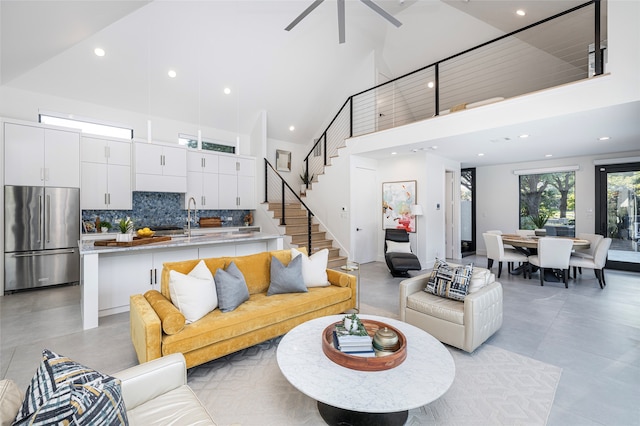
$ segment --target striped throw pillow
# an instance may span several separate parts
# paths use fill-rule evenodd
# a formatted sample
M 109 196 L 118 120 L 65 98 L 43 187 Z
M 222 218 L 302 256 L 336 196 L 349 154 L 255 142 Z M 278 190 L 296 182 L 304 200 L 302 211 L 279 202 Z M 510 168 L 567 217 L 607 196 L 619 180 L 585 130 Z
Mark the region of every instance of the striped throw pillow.
M 120 380 L 101 373 L 77 363 L 68 358 L 45 349 L 43 353 L 43 359 L 26 392 L 25 398 L 16 418 L 14 425 L 66 424 L 89 425 L 128 425 L 126 411 L 121 393 Z
M 464 266 L 458 266 L 454 267 L 449 265 L 444 261 L 440 259 L 436 259 L 431 275 L 424 290 L 435 295 L 452 299 L 463 301 L 468 292 L 473 272 L 473 264 L 469 264 Z

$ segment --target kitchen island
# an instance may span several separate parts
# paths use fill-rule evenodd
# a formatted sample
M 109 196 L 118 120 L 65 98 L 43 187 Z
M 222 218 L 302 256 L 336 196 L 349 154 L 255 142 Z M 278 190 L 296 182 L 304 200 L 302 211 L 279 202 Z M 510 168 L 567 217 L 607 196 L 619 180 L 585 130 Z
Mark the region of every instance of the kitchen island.
M 226 256 L 241 256 L 266 251 L 283 249 L 283 236 L 241 229 L 225 231 L 219 230 L 208 232 L 201 231 L 190 235 L 172 235 L 170 240 L 135 246 L 95 246 L 94 241 L 84 239 L 79 242 L 81 261 L 81 309 L 84 329 L 94 328 L 98 326 L 99 317 L 129 311 L 129 297 L 133 294 L 142 294 L 151 289 L 160 289 L 160 277 L 164 262 Z

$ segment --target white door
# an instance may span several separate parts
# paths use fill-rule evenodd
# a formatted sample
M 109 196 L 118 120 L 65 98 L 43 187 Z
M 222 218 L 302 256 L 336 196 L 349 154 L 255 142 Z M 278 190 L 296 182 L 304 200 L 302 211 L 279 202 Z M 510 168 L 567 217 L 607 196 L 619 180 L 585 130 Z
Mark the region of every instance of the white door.
M 375 261 L 377 257 L 378 247 L 377 235 L 379 231 L 378 226 L 378 214 L 381 211 L 378 204 L 378 198 L 379 192 L 376 183 L 376 174 L 375 170 L 358 167 L 354 168 L 354 188 L 358 188 L 357 192 L 352 190 L 353 198 L 352 224 L 356 227 L 353 230 L 355 236 L 351 256 L 357 263 L 366 263 Z
M 19 125 L 11 123 L 5 123 L 5 185 L 44 186 L 44 129 L 35 127 Z
M 107 208 L 108 178 L 107 165 L 94 163 L 82 162 L 82 180 L 81 203 L 81 208 L 89 210 L 94 209 L 103 209 Z
M 108 166 L 108 191 L 109 195 L 108 199 L 109 203 L 109 209 L 116 210 L 130 210 L 132 207 L 131 170 L 130 166 L 116 165 L 110 165 Z
M 67 187 L 80 188 L 80 137 L 78 133 L 48 129 L 45 129 L 45 159 L 46 179 L 45 186 L 54 187 Z

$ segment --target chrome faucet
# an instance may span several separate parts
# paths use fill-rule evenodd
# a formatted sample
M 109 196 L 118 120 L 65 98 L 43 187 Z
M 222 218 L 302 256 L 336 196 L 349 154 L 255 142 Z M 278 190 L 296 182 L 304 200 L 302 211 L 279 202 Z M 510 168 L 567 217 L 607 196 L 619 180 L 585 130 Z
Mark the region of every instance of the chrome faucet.
M 196 201 L 194 197 L 190 197 L 188 201 L 188 209 L 187 228 L 187 232 L 189 239 L 191 236 L 191 202 L 193 201 L 194 212 L 195 211 L 197 211 L 196 205 Z

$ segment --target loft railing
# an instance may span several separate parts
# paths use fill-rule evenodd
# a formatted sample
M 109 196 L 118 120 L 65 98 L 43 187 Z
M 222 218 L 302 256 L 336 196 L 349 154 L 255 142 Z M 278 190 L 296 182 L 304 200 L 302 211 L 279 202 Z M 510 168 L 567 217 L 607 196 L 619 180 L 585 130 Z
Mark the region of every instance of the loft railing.
M 314 214 L 285 180 L 277 171 L 265 157 L 265 184 L 264 203 L 278 203 L 281 210 L 280 225 L 287 226 L 287 205 L 299 203 L 306 212 L 307 224 L 307 246 L 308 254 L 312 255 L 312 221 Z
M 308 176 L 321 174 L 330 159 L 344 143 L 345 139 L 435 117 L 471 107 L 557 86 L 603 73 L 606 36 L 602 30 L 600 0 L 593 0 L 479 45 L 349 97 L 317 140 L 304 160 L 304 167 Z

